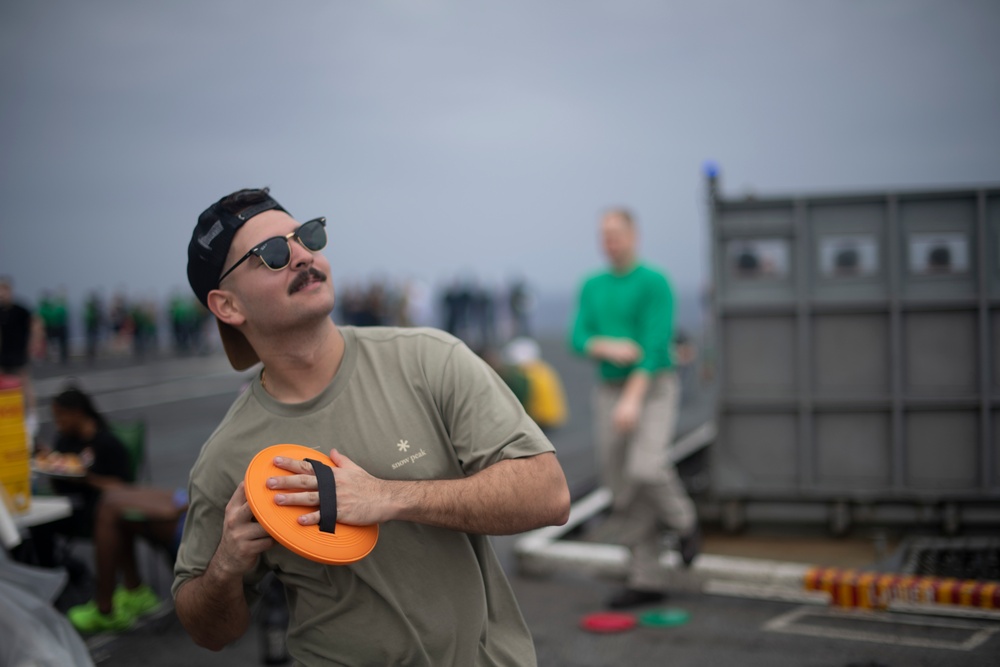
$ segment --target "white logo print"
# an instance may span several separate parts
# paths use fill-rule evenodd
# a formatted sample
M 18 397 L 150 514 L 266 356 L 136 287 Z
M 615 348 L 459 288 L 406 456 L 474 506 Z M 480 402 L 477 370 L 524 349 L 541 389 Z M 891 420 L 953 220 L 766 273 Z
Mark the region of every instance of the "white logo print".
M 404 456 L 406 457 L 392 464 L 391 467 L 394 470 L 413 462 L 427 455 L 425 451 L 422 447 L 415 454 Z M 396 445 L 400 452 L 407 453 L 411 446 L 408 440 L 401 439 Z

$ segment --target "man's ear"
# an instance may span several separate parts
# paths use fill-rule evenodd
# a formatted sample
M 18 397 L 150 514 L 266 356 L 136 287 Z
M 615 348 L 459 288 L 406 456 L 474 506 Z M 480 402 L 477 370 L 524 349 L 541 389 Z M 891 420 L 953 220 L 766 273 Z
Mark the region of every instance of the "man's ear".
M 209 309 L 216 317 L 219 320 L 234 327 L 238 327 L 244 323 L 245 319 L 235 299 L 235 295 L 231 292 L 226 290 L 217 289 L 209 292 L 207 296 L 207 304 Z

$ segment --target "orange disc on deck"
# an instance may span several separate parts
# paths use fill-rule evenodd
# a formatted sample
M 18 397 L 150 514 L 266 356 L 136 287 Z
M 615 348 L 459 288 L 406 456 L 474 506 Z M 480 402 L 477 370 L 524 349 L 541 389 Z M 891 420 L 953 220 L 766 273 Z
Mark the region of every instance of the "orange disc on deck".
M 335 532 L 331 533 L 321 531 L 319 525 L 304 526 L 298 523 L 299 516 L 315 510 L 300 506 L 280 506 L 274 503 L 274 494 L 290 492 L 268 489 L 266 483 L 268 478 L 293 474 L 274 465 L 273 460 L 276 456 L 300 460 L 311 459 L 335 468 L 329 457 L 311 448 L 293 444 L 281 444 L 268 447 L 257 454 L 248 466 L 245 477 L 245 491 L 249 506 L 257 520 L 275 540 L 296 554 L 321 563 L 338 565 L 352 563 L 365 557 L 371 552 L 377 542 L 379 530 L 378 525 L 358 526 L 336 523 Z

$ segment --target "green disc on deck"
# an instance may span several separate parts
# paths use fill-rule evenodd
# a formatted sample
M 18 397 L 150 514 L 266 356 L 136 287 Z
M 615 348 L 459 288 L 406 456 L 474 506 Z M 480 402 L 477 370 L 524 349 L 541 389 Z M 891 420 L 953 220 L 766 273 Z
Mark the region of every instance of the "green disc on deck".
M 673 627 L 685 624 L 690 620 L 690 613 L 684 610 L 675 608 L 667 608 L 645 612 L 638 617 L 638 624 L 644 627 Z

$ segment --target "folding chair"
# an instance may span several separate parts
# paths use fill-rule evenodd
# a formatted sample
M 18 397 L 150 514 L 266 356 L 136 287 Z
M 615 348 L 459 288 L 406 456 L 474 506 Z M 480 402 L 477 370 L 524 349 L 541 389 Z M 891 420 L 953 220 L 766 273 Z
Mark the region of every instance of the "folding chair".
M 137 419 L 126 421 L 114 421 L 109 424 L 111 432 L 122 442 L 128 454 L 133 480 L 150 482 L 151 478 L 151 473 L 146 454 L 146 424 L 144 419 Z
M 131 470 L 135 483 L 151 483 L 151 469 L 146 452 L 146 441 L 147 429 L 145 420 L 140 418 L 132 420 L 120 420 L 109 423 L 110 430 L 123 444 L 128 454 Z M 136 545 L 140 571 L 145 570 L 145 578 L 155 590 L 162 595 L 172 581 L 172 568 L 176 555 L 144 539 L 138 541 Z M 144 522 L 148 519 L 142 512 L 136 511 L 123 516 L 127 521 Z

